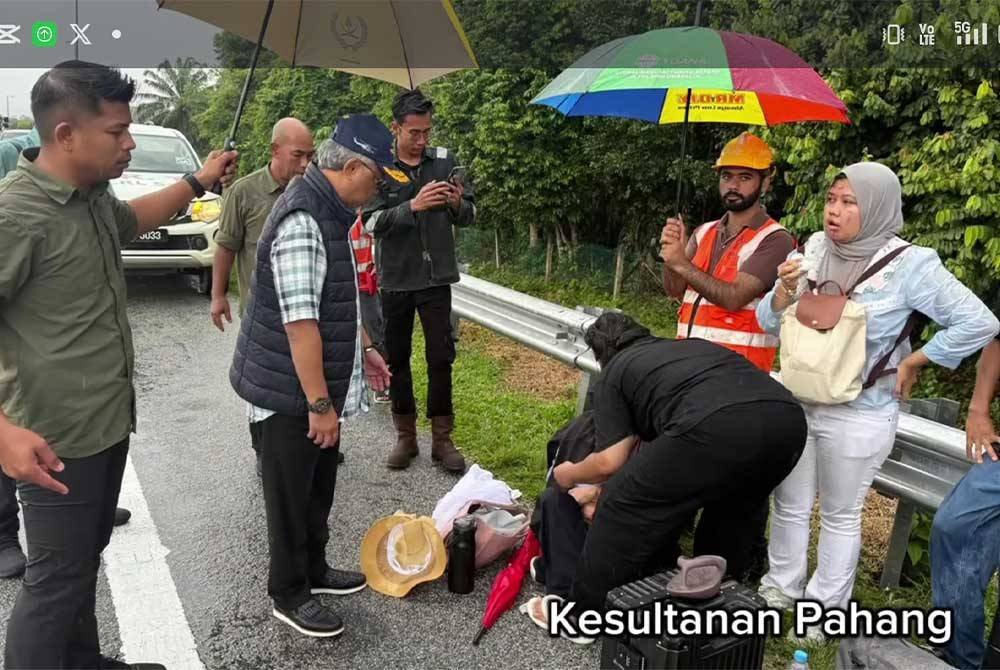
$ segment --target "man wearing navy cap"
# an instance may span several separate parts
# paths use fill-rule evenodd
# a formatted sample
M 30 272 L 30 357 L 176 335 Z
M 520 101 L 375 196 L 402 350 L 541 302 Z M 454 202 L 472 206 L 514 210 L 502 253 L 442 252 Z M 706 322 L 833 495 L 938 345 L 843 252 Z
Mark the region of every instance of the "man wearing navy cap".
M 335 489 L 341 420 L 368 411 L 366 383 L 378 392 L 388 387 L 390 372 L 361 326 L 353 251 L 348 234 L 357 212 L 390 179 L 398 182 L 407 178 L 393 169 L 392 134 L 373 115 L 354 115 L 340 119 L 332 138 L 325 141 L 302 177 L 295 178 L 274 205 L 258 245 L 257 263 L 230 373 L 232 387 L 249 405 L 250 422 L 260 423 L 262 473 L 270 556 L 268 587 L 275 617 L 307 636 L 332 638 L 343 631 L 343 620 L 313 596 L 317 594 L 343 595 L 363 589 L 366 584 L 363 574 L 330 568 L 326 561 L 329 516 Z

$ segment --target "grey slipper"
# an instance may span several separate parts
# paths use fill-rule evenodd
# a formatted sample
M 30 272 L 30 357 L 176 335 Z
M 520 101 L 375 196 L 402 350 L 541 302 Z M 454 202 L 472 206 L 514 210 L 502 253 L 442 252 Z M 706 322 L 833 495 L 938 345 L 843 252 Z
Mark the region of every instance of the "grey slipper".
M 679 570 L 668 583 L 667 590 L 670 595 L 677 598 L 696 599 L 700 600 L 714 597 L 720 592 L 722 580 L 727 566 L 726 560 L 719 556 L 705 555 L 692 558 L 678 557 L 678 564 Z

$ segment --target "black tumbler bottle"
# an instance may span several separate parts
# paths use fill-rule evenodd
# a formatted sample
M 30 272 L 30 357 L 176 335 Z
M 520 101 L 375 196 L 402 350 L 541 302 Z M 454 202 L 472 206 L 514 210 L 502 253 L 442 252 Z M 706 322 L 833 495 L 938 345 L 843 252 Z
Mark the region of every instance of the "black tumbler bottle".
M 448 572 L 448 585 L 449 591 L 459 594 L 471 593 L 474 587 L 475 567 L 475 547 L 476 518 L 471 515 L 465 515 L 455 520 L 453 527 L 449 549 Z

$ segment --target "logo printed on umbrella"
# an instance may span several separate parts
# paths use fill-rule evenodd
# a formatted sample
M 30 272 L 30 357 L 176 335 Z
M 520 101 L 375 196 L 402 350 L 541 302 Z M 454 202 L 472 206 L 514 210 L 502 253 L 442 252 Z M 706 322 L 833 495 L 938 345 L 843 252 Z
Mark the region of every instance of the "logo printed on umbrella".
M 659 62 L 659 57 L 654 54 L 646 54 L 639 57 L 636 62 L 639 67 L 647 68 L 648 67 L 656 67 Z
M 331 22 L 331 30 L 336 40 L 341 47 L 350 49 L 357 51 L 367 43 L 368 33 L 368 29 L 366 21 L 361 16 L 349 16 L 340 21 L 339 13 L 334 13 Z
M 716 104 L 745 105 L 746 101 L 746 96 L 742 93 L 730 93 L 712 94 L 705 93 L 701 94 L 691 94 L 691 105 Z M 685 105 L 688 101 L 688 97 L 687 93 L 679 93 L 676 99 L 678 105 Z

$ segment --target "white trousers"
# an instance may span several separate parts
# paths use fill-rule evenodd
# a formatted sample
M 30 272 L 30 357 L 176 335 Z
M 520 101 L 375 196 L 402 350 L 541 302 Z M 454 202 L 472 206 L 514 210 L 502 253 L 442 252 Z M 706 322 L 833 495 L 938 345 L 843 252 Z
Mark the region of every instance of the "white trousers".
M 861 544 L 861 515 L 866 494 L 877 471 L 892 449 L 899 413 L 898 403 L 876 410 L 861 410 L 842 405 L 826 406 L 803 404 L 808 425 L 808 435 L 802 455 L 795 468 L 774 491 L 774 509 L 771 517 L 769 541 L 769 571 L 760 585 L 775 587 L 790 598 L 818 601 L 826 607 L 846 607 L 852 595 Z M 807 584 L 810 519 L 817 491 L 819 495 L 821 528 L 819 537 L 817 569 Z

